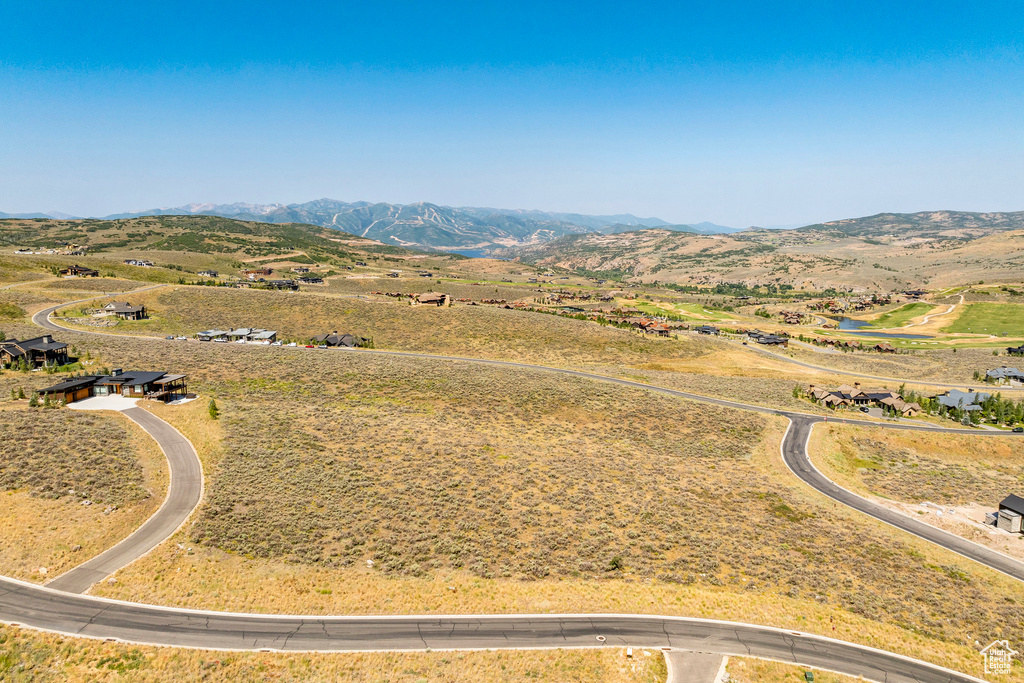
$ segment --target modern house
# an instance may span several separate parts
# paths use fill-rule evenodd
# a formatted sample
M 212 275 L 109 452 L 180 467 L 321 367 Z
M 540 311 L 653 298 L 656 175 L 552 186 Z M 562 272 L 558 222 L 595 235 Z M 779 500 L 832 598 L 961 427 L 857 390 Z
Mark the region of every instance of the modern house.
M 99 271 L 78 265 L 74 265 L 60 270 L 59 272 L 61 276 L 88 277 L 99 277 Z
M 7 364 L 20 363 L 23 358 L 30 367 L 65 365 L 68 361 L 67 344 L 55 341 L 49 334 L 26 340 L 11 339 L 0 342 L 0 363 Z
M 111 302 L 102 307 L 102 311 L 109 315 L 113 315 L 119 318 L 127 320 L 137 320 L 144 319 L 148 316 L 144 305 L 134 306 L 127 302 Z
M 114 369 L 110 375 L 96 376 L 85 376 L 69 379 L 52 386 L 39 390 L 39 394 L 69 403 L 95 396 L 119 395 L 130 398 L 147 398 L 167 402 L 187 394 L 187 375 L 176 375 L 163 372 L 132 371 L 124 372 L 120 369 Z
M 259 328 L 240 328 L 223 334 L 225 336 L 232 341 L 261 342 L 271 343 L 276 340 L 276 331 L 270 331 Z
M 759 344 L 768 345 L 772 345 L 788 347 L 789 337 L 762 332 L 758 330 L 749 330 L 747 334 L 748 339 L 754 341 Z
M 288 290 L 295 291 L 299 289 L 299 288 L 295 281 L 290 279 L 286 279 L 284 280 L 270 280 L 265 283 L 269 288 L 280 290 Z
M 996 520 L 996 526 L 1000 529 L 1014 533 L 1022 533 L 1022 520 L 1024 520 L 1024 499 L 1011 493 L 1000 502 Z
M 212 341 L 221 339 L 226 341 L 230 332 L 230 331 L 212 329 L 206 331 L 198 332 L 195 337 L 200 341 Z
M 885 342 L 874 345 L 873 350 L 882 353 L 891 353 L 896 354 L 896 349 L 892 345 L 886 342 Z
M 320 277 L 316 276 L 304 276 L 298 278 L 297 281 L 298 283 L 307 285 L 314 284 L 324 284 L 324 280 Z
M 141 259 L 125 259 L 124 262 L 127 265 L 143 267 L 152 267 L 155 265 L 152 261 Z
M 214 270 L 204 270 L 198 272 L 198 275 L 202 277 L 213 278 L 218 278 L 218 271 Z
M 318 335 L 313 338 L 317 343 L 333 347 L 344 347 L 351 348 L 360 347 L 368 341 L 364 338 L 348 334 L 340 334 L 336 331 L 329 334 Z
M 1020 345 L 1022 346 L 1016 347 L 1007 347 L 1006 352 L 1010 355 L 1019 355 L 1024 356 L 1024 344 Z
M 707 325 L 698 326 L 694 331 L 699 334 L 708 335 L 719 335 L 720 333 L 719 329 L 713 326 Z

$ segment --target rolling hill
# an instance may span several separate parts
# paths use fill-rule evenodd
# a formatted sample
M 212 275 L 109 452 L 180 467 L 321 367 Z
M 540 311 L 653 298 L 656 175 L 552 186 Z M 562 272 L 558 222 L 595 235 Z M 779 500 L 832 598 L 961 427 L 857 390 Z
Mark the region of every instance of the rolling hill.
M 195 204 L 105 216 L 105 220 L 172 215 L 205 215 L 226 217 L 244 221 L 282 224 L 300 223 L 335 229 L 388 244 L 431 250 L 471 250 L 486 251 L 497 248 L 538 244 L 569 234 L 625 232 L 647 227 L 659 227 L 672 230 L 702 233 L 731 232 L 735 229 L 706 222 L 693 225 L 673 225 L 655 217 L 641 218 L 631 214 L 599 215 L 472 207 L 448 207 L 424 202 L 406 205 L 322 199 L 298 204 Z M 0 215 L 0 217 L 57 217 L 44 214 Z
M 698 235 L 651 229 L 617 234 L 564 236 L 547 243 L 499 251 L 497 255 L 536 265 L 626 278 L 636 281 L 702 285 L 732 282 L 753 286 L 767 284 L 790 285 L 798 289 L 850 289 L 866 291 L 888 291 L 911 287 L 949 286 L 981 281 L 1018 283 L 1024 280 L 1024 212 L 994 214 L 941 211 L 912 214 L 885 214 L 813 225 L 786 231 L 755 229 L 728 235 Z

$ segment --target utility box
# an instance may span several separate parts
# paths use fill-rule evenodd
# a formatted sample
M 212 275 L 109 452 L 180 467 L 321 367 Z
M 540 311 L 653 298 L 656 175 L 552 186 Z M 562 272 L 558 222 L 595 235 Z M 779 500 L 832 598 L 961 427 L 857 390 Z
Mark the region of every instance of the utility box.
M 996 527 L 1000 529 L 1012 533 L 1021 533 L 1022 529 L 1022 515 L 1005 509 L 1000 509 L 998 515 Z

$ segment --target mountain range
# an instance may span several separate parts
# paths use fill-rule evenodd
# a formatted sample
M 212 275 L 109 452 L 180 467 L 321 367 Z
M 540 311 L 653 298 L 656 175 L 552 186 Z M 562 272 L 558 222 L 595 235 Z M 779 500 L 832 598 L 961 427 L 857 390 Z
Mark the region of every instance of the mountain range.
M 703 234 L 732 233 L 738 229 L 706 222 L 691 224 L 672 224 L 655 217 L 641 218 L 631 214 L 599 215 L 474 207 L 448 207 L 425 202 L 410 204 L 369 203 L 364 201 L 346 202 L 329 199 L 321 199 L 297 204 L 204 203 L 113 214 L 101 218 L 108 220 L 163 215 L 210 215 L 249 221 L 272 223 L 304 223 L 335 229 L 394 245 L 421 249 L 454 251 L 465 250 L 487 252 L 493 249 L 525 246 L 543 243 L 565 235 L 594 233 L 609 234 L 652 228 Z M 73 218 L 64 214 L 51 213 L 11 214 L 0 213 L 0 218 Z

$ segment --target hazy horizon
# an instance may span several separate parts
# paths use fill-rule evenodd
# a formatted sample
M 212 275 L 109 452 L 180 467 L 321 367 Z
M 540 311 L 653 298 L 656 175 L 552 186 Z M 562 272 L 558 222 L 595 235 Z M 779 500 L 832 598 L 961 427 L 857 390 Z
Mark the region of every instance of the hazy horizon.
M 629 213 L 679 224 L 706 221 L 728 226 L 795 225 L 880 213 L 934 210 L 1007 211 L 1024 209 L 1024 162 L 1020 113 L 1024 104 L 1024 17 L 1015 3 L 824 4 L 766 6 L 753 2 L 710 6 L 650 5 L 623 9 L 618 3 L 528 3 L 498 8 L 469 3 L 381 3 L 370 6 L 284 7 L 256 3 L 110 7 L 13 5 L 0 9 L 0 212 L 56 212 L 92 216 L 201 202 L 301 203 L 317 197 L 596 214 Z

